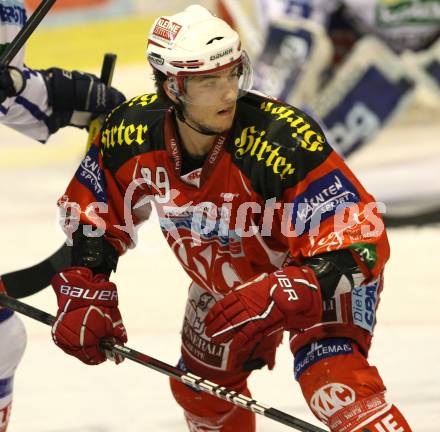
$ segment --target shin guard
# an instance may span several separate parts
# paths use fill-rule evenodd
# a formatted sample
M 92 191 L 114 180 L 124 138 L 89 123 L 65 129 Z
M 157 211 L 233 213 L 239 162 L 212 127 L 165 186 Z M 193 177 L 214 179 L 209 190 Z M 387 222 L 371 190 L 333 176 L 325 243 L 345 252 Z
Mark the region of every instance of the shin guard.
M 391 404 L 386 401 L 385 394 L 386 389 L 376 368 L 370 365 L 355 343 L 347 339 L 325 339 L 318 342 L 314 342 L 298 351 L 295 356 L 295 370 L 296 378 L 299 382 L 304 396 L 308 404 L 315 416 L 330 428 L 332 432 L 411 432 L 410 427 L 397 409 Z

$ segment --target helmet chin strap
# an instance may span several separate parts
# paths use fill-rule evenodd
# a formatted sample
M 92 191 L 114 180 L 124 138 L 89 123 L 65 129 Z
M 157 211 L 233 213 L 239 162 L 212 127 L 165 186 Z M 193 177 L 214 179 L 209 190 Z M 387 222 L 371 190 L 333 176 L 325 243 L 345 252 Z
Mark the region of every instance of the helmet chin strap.
M 201 125 L 196 125 L 200 127 L 200 129 L 196 127 L 191 125 L 186 119 L 183 112 L 183 105 L 182 101 L 178 98 L 177 98 L 179 103 L 175 104 L 175 110 L 177 118 L 184 123 L 189 127 L 195 131 L 203 135 L 211 136 L 215 136 L 219 134 L 220 133 L 207 128 L 205 128 Z

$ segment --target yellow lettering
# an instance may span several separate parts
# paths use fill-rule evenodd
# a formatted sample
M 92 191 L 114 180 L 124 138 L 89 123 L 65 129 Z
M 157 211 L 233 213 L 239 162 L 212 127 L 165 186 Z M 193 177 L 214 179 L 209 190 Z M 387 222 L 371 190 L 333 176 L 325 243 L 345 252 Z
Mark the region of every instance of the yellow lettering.
M 267 133 L 267 131 L 257 131 L 255 125 L 242 129 L 240 136 L 233 141 L 236 148 L 235 152 L 235 156 L 240 159 L 246 154 L 257 159 L 259 161 L 264 161 L 266 167 L 272 167 L 273 173 L 279 175 L 282 179 L 291 174 L 295 171 L 291 164 L 287 162 L 286 158 L 279 154 L 281 146 L 274 144 L 269 144 L 269 140 L 263 140 L 263 138 Z
M 280 174 L 280 171 L 278 170 L 278 166 L 284 166 L 286 163 L 286 158 L 280 156 L 278 157 L 277 157 L 274 163 L 273 168 L 274 173 L 279 174 Z
M 109 134 L 109 130 L 107 129 L 106 129 L 102 131 L 101 138 L 101 143 L 104 147 L 108 147 Z
M 144 134 L 147 133 L 148 129 L 148 125 L 142 126 L 143 125 L 138 125 L 137 128 L 137 134 L 136 141 L 140 146 L 144 141 Z
M 118 128 L 119 127 L 115 126 L 111 128 L 111 146 L 114 147 L 115 145 L 115 134 L 117 133 L 118 129 Z
M 250 155 L 253 156 L 256 154 L 257 150 L 262 138 L 265 134 L 267 132 L 263 131 L 259 134 L 261 135 L 257 137 L 252 147 Z
M 133 141 L 133 140 L 131 137 L 131 136 L 135 131 L 136 129 L 134 125 L 132 123 L 125 128 L 124 139 L 126 144 L 131 145 Z
M 276 157 L 274 156 L 279 156 L 279 148 L 278 145 L 275 149 L 270 152 L 270 155 L 266 162 L 266 166 L 271 166 L 272 164 L 272 160 Z
M 287 123 L 288 122 L 288 118 L 289 120 L 294 113 L 294 110 L 291 109 L 287 110 L 284 109 L 282 114 L 280 114 L 276 120 L 279 120 L 286 119 Z
M 239 149 L 236 151 L 236 155 L 239 159 L 240 158 L 249 151 L 252 147 L 254 143 L 255 139 L 252 134 L 255 134 L 255 128 L 256 127 L 252 126 L 247 128 L 243 129 L 241 136 L 234 141 L 235 145 Z
M 146 106 L 152 103 L 157 100 L 158 97 L 157 94 L 149 94 L 140 96 L 134 98 L 129 101 L 128 106 L 131 107 L 136 104 L 142 106 Z
M 301 143 L 301 147 L 309 151 L 322 151 L 324 147 L 321 145 L 325 143 L 325 138 L 321 135 L 315 132 L 314 130 L 311 130 L 306 132 L 304 136 L 304 140 Z M 316 134 L 316 140 L 312 142 L 311 141 L 312 137 L 315 136 Z
M 285 168 L 282 172 L 280 178 L 281 176 L 281 180 L 282 179 L 286 178 L 287 175 L 290 175 L 294 173 L 295 169 L 296 168 L 292 168 L 292 165 L 289 163 L 287 163 Z
M 256 158 L 260 161 L 264 159 L 263 155 L 265 152 L 269 152 L 272 150 L 272 146 L 269 144 L 268 143 L 267 139 L 266 141 L 263 141 L 260 149 L 256 156 L 258 157 Z
M 273 103 L 268 101 L 267 102 L 263 102 L 260 107 L 260 109 L 261 109 L 267 112 L 272 110 Z
M 301 134 L 307 130 L 310 129 L 310 124 L 306 122 L 305 121 L 301 116 L 297 116 L 296 120 L 291 122 L 290 125 L 291 127 L 296 129 L 296 132 L 292 133 L 292 137 L 295 138 L 296 138 L 298 134 Z M 302 124 L 304 125 L 300 128 L 297 127 L 300 125 Z
M 125 128 L 124 124 L 124 120 L 122 120 L 118 128 L 118 144 L 121 145 L 124 143 L 122 135 Z

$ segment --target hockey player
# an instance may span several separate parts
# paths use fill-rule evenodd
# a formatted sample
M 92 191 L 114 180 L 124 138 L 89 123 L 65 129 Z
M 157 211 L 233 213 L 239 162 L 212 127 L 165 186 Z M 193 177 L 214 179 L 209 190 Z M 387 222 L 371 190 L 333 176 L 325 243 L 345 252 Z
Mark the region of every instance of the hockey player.
M 0 64 L 0 123 L 8 126 L 40 142 L 46 142 L 48 138 L 60 128 L 69 125 L 86 128 L 92 115 L 107 113 L 126 99 L 115 88 L 108 88 L 93 75 L 75 71 L 67 71 L 56 67 L 45 70 L 34 70 L 22 64 L 24 52 L 22 49 L 9 67 Z M 14 372 L 20 361 L 26 345 L 26 335 L 24 327 L 20 319 L 10 311 L 0 307 L 0 432 L 6 432 L 12 401 Z M 10 1 L 0 0 L 0 50 L 12 40 L 26 21 L 26 12 L 22 1 Z M 0 293 L 5 291 L 0 278 Z
M 149 33 L 148 59 L 153 69 L 158 93 L 139 96 L 121 105 L 107 118 L 100 135 L 81 164 L 59 204 L 65 213 L 65 230 L 73 245 L 73 265 L 58 274 L 51 280 L 58 302 L 58 311 L 52 331 L 53 340 L 62 350 L 93 366 L 106 360 L 106 354 L 99 350 L 100 338 L 112 338 L 122 344 L 128 340 L 118 307 L 117 287 L 108 277 L 116 268 L 118 257 L 136 242 L 136 227 L 147 218 L 154 203 L 165 239 L 192 280 L 183 321 L 180 367 L 248 396 L 247 379 L 252 370 L 275 364 L 275 352 L 285 330 L 290 332 L 295 376 L 313 413 L 334 432 L 386 431 L 405 432 L 412 430 L 396 407 L 386 399 L 384 385 L 376 368 L 367 361 L 383 279 L 382 272 L 390 250 L 377 205 L 338 155 L 330 147 L 315 120 L 291 105 L 250 92 L 251 68 L 236 31 L 201 6 L 194 5 L 175 15 L 158 17 Z M 190 431 L 255 432 L 255 414 L 171 380 L 172 393 L 183 410 Z
M 372 0 L 256 0 L 254 9 L 259 18 L 259 31 L 264 35 L 255 68 L 256 76 L 255 85 L 258 89 L 282 100 L 312 109 L 323 121 L 334 146 L 346 157 L 374 137 L 400 109 L 404 107 L 413 93 L 417 82 L 423 82 L 431 86 L 434 92 L 440 92 L 440 73 L 438 69 L 440 58 L 440 11 L 437 1 Z M 247 29 L 239 26 L 237 10 L 242 2 L 219 1 L 223 9 L 244 33 Z M 407 50 L 417 53 L 413 62 L 405 61 L 404 54 Z

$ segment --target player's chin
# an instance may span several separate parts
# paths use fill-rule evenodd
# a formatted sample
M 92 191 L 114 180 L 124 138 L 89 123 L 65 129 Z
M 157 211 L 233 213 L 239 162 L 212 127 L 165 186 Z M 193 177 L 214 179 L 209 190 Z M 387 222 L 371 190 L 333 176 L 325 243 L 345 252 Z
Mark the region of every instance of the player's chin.
M 232 126 L 234 118 L 235 111 L 229 110 L 228 110 L 224 112 L 221 111 L 217 113 L 215 117 L 215 121 L 213 122 L 213 126 L 215 125 L 214 129 L 220 133 L 229 130 Z

